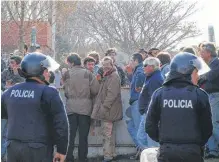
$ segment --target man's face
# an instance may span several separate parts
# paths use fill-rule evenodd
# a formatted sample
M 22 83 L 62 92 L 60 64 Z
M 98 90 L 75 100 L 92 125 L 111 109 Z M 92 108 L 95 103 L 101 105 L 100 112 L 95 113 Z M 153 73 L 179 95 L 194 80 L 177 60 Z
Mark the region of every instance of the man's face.
M 154 72 L 154 67 L 151 65 L 145 65 L 144 68 L 144 72 L 147 76 Z
M 10 59 L 10 65 L 9 63 L 10 68 L 15 69 L 17 69 L 19 67 L 19 63 L 18 65 L 14 59 Z
M 200 52 L 200 54 L 203 60 L 207 63 L 210 61 L 211 57 L 211 53 L 204 49 L 201 49 Z
M 198 83 L 199 78 L 198 71 L 196 68 L 191 75 L 192 81 L 193 84 L 195 85 L 199 84 Z
M 147 58 L 148 56 L 147 52 L 141 52 L 140 54 L 142 55 L 143 59 L 143 60 Z
M 116 58 L 116 53 L 115 52 L 111 52 L 111 54 L 110 52 L 108 56 L 111 57 L 111 58 L 115 64 L 116 59 L 115 56 Z
M 95 62 L 87 62 L 85 66 L 85 68 L 92 72 L 93 72 L 95 64 Z
M 65 68 L 63 68 L 62 71 L 62 75 L 66 74 L 64 73 L 67 72 L 67 69 Z
M 43 77 L 44 76 L 46 81 L 49 82 L 51 74 L 50 73 L 46 68 L 43 73 Z
M 133 57 L 130 62 L 130 64 L 133 69 L 138 65 L 138 61 L 133 59 Z
M 159 50 L 153 50 L 149 51 L 150 56 L 152 57 L 156 57 L 156 56 L 159 52 Z
M 107 61 L 103 61 L 102 66 L 103 64 L 103 71 L 106 72 L 110 71 L 113 67 L 113 66 L 110 60 L 105 60 Z

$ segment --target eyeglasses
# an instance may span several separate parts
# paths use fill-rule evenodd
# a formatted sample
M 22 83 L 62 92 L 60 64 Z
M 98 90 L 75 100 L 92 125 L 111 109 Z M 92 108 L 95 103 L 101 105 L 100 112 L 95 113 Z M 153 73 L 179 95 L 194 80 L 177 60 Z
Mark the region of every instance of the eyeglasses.
M 147 67 L 148 65 L 149 64 L 145 64 L 144 67 Z

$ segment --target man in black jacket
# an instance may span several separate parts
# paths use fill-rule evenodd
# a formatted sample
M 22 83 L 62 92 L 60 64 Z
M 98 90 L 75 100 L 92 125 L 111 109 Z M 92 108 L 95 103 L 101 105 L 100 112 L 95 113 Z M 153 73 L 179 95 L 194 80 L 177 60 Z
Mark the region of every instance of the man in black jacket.
M 10 162 L 16 162 L 20 161 L 25 162 L 52 162 L 53 146 L 57 145 L 57 151 L 54 157 L 53 161 L 59 160 L 60 162 L 64 162 L 68 144 L 68 122 L 66 113 L 61 99 L 58 92 L 55 88 L 48 86 L 48 83 L 50 75 L 49 70 L 55 70 L 60 66 L 51 58 L 42 54 L 36 53 L 32 53 L 25 56 L 21 63 L 21 67 L 18 71 L 21 76 L 26 78 L 26 82 L 14 85 L 3 93 L 1 103 L 2 108 L 1 111 L 2 115 L 1 117 L 8 120 L 8 127 L 7 138 L 8 142 L 7 153 L 7 160 Z
M 203 162 L 202 153 L 202 148 L 207 142 L 212 133 L 213 126 L 212 125 L 210 106 L 207 93 L 195 85 L 198 83 L 198 74 L 207 72 L 202 69 L 203 65 L 197 56 L 185 52 L 176 55 L 171 62 L 170 67 L 170 72 L 163 86 L 154 93 L 147 113 L 145 129 L 149 136 L 154 140 L 160 143 L 158 158 L 158 162 L 177 162 L 181 161 L 188 162 Z
M 200 51 L 200 54 L 203 59 L 209 66 L 211 70 L 207 73 L 201 76 L 199 81 L 200 85 L 209 95 L 209 99 L 211 107 L 212 116 L 213 128 L 213 133 L 211 137 L 208 142 L 208 152 L 206 152 L 206 158 L 214 158 L 219 157 L 219 59 L 217 56 L 216 49 L 213 43 L 203 43 L 202 47 Z

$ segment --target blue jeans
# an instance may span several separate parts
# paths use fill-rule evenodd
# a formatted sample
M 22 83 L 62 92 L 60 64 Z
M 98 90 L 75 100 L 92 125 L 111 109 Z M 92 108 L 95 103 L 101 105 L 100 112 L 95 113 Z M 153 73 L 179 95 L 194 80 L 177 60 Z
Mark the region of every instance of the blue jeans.
M 217 156 L 219 155 L 219 93 L 211 93 L 213 94 L 209 94 L 209 100 L 211 107 L 212 116 L 213 130 L 212 136 L 209 139 L 207 145 L 209 149 L 209 153 Z
M 6 139 L 7 125 L 7 120 L 5 119 L 1 119 L 1 158 L 3 158 L 6 152 L 6 144 L 7 146 Z
M 145 130 L 146 116 L 146 114 L 145 114 L 141 116 L 141 121 L 139 127 L 138 133 L 137 134 L 137 138 L 139 142 L 141 148 L 144 149 L 154 147 L 158 147 L 159 145 L 160 144 L 156 142 L 151 139 L 148 135 Z
M 139 143 L 137 139 L 137 134 L 140 122 L 140 116 L 141 116 L 139 112 L 138 101 L 138 100 L 133 103 L 132 104 L 128 109 L 131 109 L 129 110 L 130 112 L 130 118 L 126 121 L 127 125 L 127 128 L 130 135 L 132 139 L 136 146 L 137 148 L 139 145 Z

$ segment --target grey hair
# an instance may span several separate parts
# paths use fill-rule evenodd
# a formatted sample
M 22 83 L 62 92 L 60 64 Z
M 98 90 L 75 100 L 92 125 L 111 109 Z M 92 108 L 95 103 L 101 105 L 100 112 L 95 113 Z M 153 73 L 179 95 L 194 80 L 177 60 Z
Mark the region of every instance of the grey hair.
M 154 68 L 154 70 L 159 70 L 160 68 L 160 64 L 161 64 L 159 59 L 155 57 L 149 57 L 145 59 L 143 63 L 144 66 L 147 65 L 153 66 Z

